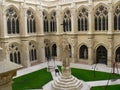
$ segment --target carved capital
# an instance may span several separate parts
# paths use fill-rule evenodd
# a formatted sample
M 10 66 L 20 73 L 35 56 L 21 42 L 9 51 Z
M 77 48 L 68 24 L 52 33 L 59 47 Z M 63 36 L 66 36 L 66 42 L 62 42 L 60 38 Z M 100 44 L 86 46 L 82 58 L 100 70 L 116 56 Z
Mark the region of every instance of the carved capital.
M 109 12 L 113 12 L 113 7 L 112 3 L 107 4 L 109 5 L 108 10 Z
M 3 4 L 2 3 L 1 8 L 2 15 L 6 15 L 6 6 L 7 5 Z

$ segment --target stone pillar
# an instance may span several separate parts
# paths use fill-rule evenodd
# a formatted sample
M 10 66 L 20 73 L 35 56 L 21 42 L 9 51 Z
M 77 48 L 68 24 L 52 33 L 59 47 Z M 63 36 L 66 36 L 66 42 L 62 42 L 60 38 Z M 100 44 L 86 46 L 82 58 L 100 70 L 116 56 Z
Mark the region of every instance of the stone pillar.
M 57 60 L 61 60 L 61 55 L 60 54 L 61 48 L 60 44 L 61 43 L 57 44 Z
M 37 6 L 36 11 L 36 19 L 35 17 L 36 24 L 36 31 L 39 36 L 41 34 L 41 30 L 44 30 L 40 28 L 42 27 L 40 26 L 44 26 L 40 24 L 43 24 L 41 22 L 43 21 L 40 20 L 41 14 L 40 6 Z
M 39 13 L 40 19 L 40 23 L 39 21 L 40 29 L 40 34 L 43 35 L 44 35 L 44 31 L 43 22 L 43 9 L 41 8 L 39 12 L 40 14 Z
M 108 34 L 113 34 L 113 20 L 114 22 L 113 17 L 113 10 L 112 1 L 108 3 L 109 7 L 108 14 Z
M 108 47 L 108 52 L 107 61 L 108 59 L 107 65 L 110 66 L 111 66 L 113 61 L 114 61 L 113 58 L 113 35 L 112 37 L 113 31 L 113 11 L 112 0 L 109 0 L 108 6 L 109 4 L 108 17 L 108 34 L 109 34 L 108 39 L 108 43 L 109 49 Z
M 62 10 L 61 6 L 57 6 L 57 8 L 56 12 L 57 12 L 56 16 L 57 28 L 57 34 L 62 34 L 63 32 L 63 25 L 60 24 L 63 24 L 63 19 Z
M 93 6 L 92 2 L 93 4 L 92 0 L 89 0 L 88 5 L 89 6 L 88 17 L 89 21 L 88 19 L 88 31 L 89 29 L 88 34 L 89 34 L 88 41 L 89 44 L 88 49 L 88 61 L 89 59 L 88 63 L 91 64 L 95 63 L 94 62 L 93 57 L 95 56 L 93 50 L 93 41 L 94 39 L 92 35 L 94 31 L 93 32 L 94 28 L 94 15 L 93 10 L 94 12 L 93 7 Z
M 72 34 L 73 34 L 77 33 L 78 29 L 77 25 L 78 27 L 77 18 L 77 13 L 76 4 L 74 3 L 72 3 L 71 8 L 71 16 L 72 28 Z
M 5 38 L 7 35 L 7 23 L 6 19 L 7 21 L 6 16 L 6 7 L 3 3 L 1 6 L 1 10 L 0 11 L 1 11 L 0 16 L 0 38 Z
M 27 9 L 25 5 L 25 3 L 21 3 L 20 10 L 20 32 L 21 36 L 25 37 L 26 35 L 27 37 Z
M 1 57 L 0 57 L 3 61 L 4 60 L 10 61 L 9 55 L 8 51 L 9 53 L 9 48 L 8 50 L 9 46 L 8 48 L 8 42 L 4 41 L 2 41 L 1 43 L 0 41 L 0 45 L 2 49 L 1 53 Z
M 71 38 L 71 42 L 72 46 L 71 44 L 72 48 L 71 46 L 72 52 L 72 62 L 77 62 L 77 45 L 76 47 L 77 43 L 77 37 L 75 36 Z
M 92 58 L 95 57 L 95 52 L 93 50 L 93 45 L 94 47 L 93 42 L 93 38 L 94 38 L 91 34 L 88 38 L 88 44 L 89 42 L 88 49 L 88 61 L 89 59 L 88 63 L 91 64 L 93 64 L 95 60 Z
M 89 5 L 88 18 L 88 31 L 89 29 L 88 34 L 93 34 L 94 26 L 94 16 L 92 3 L 89 3 L 88 7 Z
M 115 59 L 113 59 L 113 37 L 110 35 L 108 38 L 108 47 L 109 45 L 108 49 L 107 54 L 108 52 L 107 61 L 108 59 L 107 64 L 109 66 L 110 66 L 113 64 L 111 63 L 115 61 Z
M 45 49 L 44 40 L 45 39 L 42 38 L 38 39 L 38 50 L 37 48 L 38 54 L 38 60 L 40 60 L 40 62 L 45 62 Z
M 30 66 L 30 62 L 29 53 L 29 41 L 27 40 L 22 40 L 21 43 L 22 47 L 21 45 L 22 49 L 21 58 L 22 56 L 21 62 L 23 66 L 28 67 Z
M 44 38 L 40 41 L 41 47 L 41 61 L 44 62 L 45 62 L 46 59 L 45 54 L 45 47 Z

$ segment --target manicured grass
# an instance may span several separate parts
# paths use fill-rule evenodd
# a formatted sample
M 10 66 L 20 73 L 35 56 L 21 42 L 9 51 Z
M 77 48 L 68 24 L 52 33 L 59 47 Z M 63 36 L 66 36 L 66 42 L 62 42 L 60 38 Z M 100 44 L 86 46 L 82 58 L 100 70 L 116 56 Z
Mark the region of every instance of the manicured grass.
M 12 86 L 13 90 L 20 90 L 35 89 L 41 89 L 43 85 L 44 85 L 53 79 L 52 78 L 52 77 L 50 72 L 47 72 L 47 69 L 45 68 L 31 73 L 29 74 L 27 74 L 23 76 L 13 79 L 13 83 Z
M 120 90 L 120 85 L 110 85 L 105 89 L 106 86 L 104 86 L 92 87 L 91 90 Z
M 110 75 L 110 73 L 103 72 L 95 71 L 95 77 L 94 75 L 94 71 L 92 70 L 79 69 L 75 68 L 71 68 L 72 74 L 74 76 L 81 80 L 87 81 L 91 81 L 102 80 L 108 80 Z M 119 77 L 120 79 L 120 74 L 119 76 L 111 75 L 111 79 L 113 79 L 117 77 L 118 78 Z M 59 67 L 58 67 L 60 71 L 61 69 L 60 65 Z

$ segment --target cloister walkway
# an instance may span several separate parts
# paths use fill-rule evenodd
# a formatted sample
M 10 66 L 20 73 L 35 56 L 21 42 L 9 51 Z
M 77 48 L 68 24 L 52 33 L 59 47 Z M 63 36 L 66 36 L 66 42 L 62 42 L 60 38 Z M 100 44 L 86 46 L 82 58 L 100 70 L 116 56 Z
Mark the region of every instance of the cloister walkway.
M 17 77 L 30 73 L 44 68 L 47 67 L 47 63 L 45 63 L 47 62 L 43 63 L 33 66 L 27 68 L 21 69 L 17 71 L 17 76 L 15 77 Z M 93 70 L 95 66 L 96 65 L 87 65 L 76 63 L 71 63 L 70 66 L 74 68 L 78 68 L 85 69 Z M 95 86 L 101 86 L 106 85 L 108 80 L 102 80 L 98 81 L 95 81 L 85 82 L 89 84 L 88 85 L 92 86 L 90 87 Z M 112 68 L 108 67 L 107 66 L 102 64 L 98 64 L 96 68 L 96 71 L 111 72 Z M 110 85 L 120 84 L 120 79 L 116 79 L 118 80 L 112 81 L 110 79 L 109 84 Z M 56 77 L 55 72 L 54 70 L 52 71 L 51 72 L 53 79 L 54 79 L 60 75 L 57 75 Z M 56 61 L 55 63 L 56 67 L 58 65 L 62 65 L 60 61 Z M 119 71 L 120 73 L 120 68 L 118 69 Z

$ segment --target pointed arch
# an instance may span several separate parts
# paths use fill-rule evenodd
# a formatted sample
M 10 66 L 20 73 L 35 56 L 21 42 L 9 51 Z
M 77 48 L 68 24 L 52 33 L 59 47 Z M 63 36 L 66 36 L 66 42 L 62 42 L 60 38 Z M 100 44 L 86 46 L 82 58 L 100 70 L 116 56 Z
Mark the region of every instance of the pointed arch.
M 50 31 L 52 32 L 56 32 L 57 31 L 57 27 L 56 16 L 56 11 L 54 9 L 50 14 Z
M 34 41 L 30 41 L 29 44 L 29 53 L 30 61 L 36 61 L 37 59 L 37 51 L 36 42 Z
M 120 62 L 120 46 L 118 47 L 117 48 L 115 52 L 115 60 L 116 62 Z
M 32 9 L 30 8 L 29 8 L 26 13 L 27 13 L 27 32 L 30 33 L 36 33 L 36 24 L 35 21 L 36 23 L 35 16 L 35 15 Z
M 9 53 L 10 61 L 18 64 L 21 64 L 21 54 L 20 45 L 18 43 L 14 42 L 10 44 L 9 45 Z
M 94 17 L 94 29 L 97 31 L 104 31 L 108 30 L 108 8 L 103 4 L 98 4 L 96 7 Z M 103 23 L 104 23 L 104 24 L 103 25 Z
M 72 27 L 71 26 L 71 22 L 72 24 L 71 19 L 71 11 L 70 10 L 66 8 L 64 11 L 63 24 L 63 31 L 66 32 L 70 32 Z
M 48 18 L 48 12 L 45 10 L 43 10 L 43 28 L 44 32 L 48 32 L 49 31 L 48 22 L 49 21 Z
M 114 30 L 116 31 L 120 31 L 120 2 L 115 6 L 114 11 Z
M 97 47 L 96 52 L 96 63 L 108 64 L 107 63 L 107 49 L 102 45 L 101 45 Z
M 88 59 L 88 47 L 86 45 L 82 45 L 79 49 L 79 58 L 82 59 Z
M 85 7 L 83 6 L 79 8 L 78 11 L 78 31 L 87 31 L 88 29 L 88 9 Z
M 6 11 L 7 23 L 7 33 L 10 34 L 19 34 L 19 21 L 18 17 L 19 17 L 17 10 L 15 7 L 9 6 L 9 9 L 8 7 Z
M 52 46 L 52 56 L 55 57 L 57 56 L 57 46 L 58 45 L 54 44 Z

